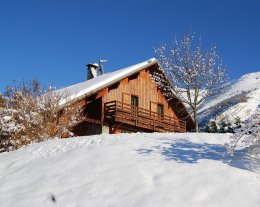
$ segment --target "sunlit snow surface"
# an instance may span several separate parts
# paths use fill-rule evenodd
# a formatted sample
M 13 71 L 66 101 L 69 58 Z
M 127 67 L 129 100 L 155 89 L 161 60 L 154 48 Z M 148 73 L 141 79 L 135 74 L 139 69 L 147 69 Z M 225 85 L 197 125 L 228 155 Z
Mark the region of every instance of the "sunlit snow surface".
M 0 154 L 0 206 L 8 207 L 51 206 L 64 206 L 119 207 L 134 206 L 139 207 L 208 206 L 243 206 L 257 207 L 260 203 L 260 172 L 258 159 L 248 156 L 243 149 L 238 152 L 235 160 L 231 162 L 229 157 L 225 156 L 225 149 L 222 144 L 227 142 L 229 135 L 221 134 L 162 134 L 158 133 L 150 134 L 137 133 L 137 134 L 104 135 L 54 140 L 37 144 L 11 152 Z
M 235 117 L 239 117 L 243 121 L 247 120 L 255 111 L 260 104 L 260 72 L 256 72 L 254 73 L 250 73 L 243 76 L 238 80 L 231 85 L 226 91 L 222 93 L 218 96 L 207 102 L 203 105 L 200 111 L 200 117 L 203 119 L 215 118 L 218 121 L 224 120 L 234 122 Z M 242 96 L 246 97 L 246 101 L 242 101 L 240 100 Z

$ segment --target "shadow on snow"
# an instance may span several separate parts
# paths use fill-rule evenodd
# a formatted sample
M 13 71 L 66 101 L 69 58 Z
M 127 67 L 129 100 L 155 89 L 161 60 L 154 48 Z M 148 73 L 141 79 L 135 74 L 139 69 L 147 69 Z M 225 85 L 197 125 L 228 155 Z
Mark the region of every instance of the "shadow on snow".
M 231 160 L 231 157 L 227 155 L 227 150 L 223 145 L 203 143 L 194 143 L 190 141 L 185 139 L 181 139 L 176 141 L 172 139 L 166 138 L 162 138 L 164 141 L 163 146 L 156 146 L 149 149 L 141 149 L 137 150 L 138 153 L 144 155 L 150 155 L 154 153 L 159 153 L 167 160 L 173 160 L 179 163 L 189 163 L 191 164 L 198 163 L 198 161 L 204 159 L 220 161 L 234 167 L 247 170 L 254 171 L 259 167 L 259 160 L 253 158 L 249 156 L 246 150 L 239 150 L 235 152 L 235 156 Z

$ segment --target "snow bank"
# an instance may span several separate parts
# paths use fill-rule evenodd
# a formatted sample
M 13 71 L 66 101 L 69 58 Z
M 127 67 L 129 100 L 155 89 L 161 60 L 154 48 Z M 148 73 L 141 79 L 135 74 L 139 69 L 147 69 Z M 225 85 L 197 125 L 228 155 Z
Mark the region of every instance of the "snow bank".
M 134 206 L 150 207 L 195 206 L 259 206 L 260 200 L 260 172 L 257 167 L 258 161 L 241 155 L 233 162 L 229 162 L 223 155 L 226 149 L 221 145 L 228 140 L 228 135 L 222 134 L 176 134 L 172 133 L 164 134 L 157 133 L 149 134 L 141 133 L 136 134 L 105 135 L 73 138 L 61 140 L 54 140 L 37 144 L 11 152 L 0 155 L 0 204 L 5 207 L 12 206 L 26 207 L 31 206 L 81 206 L 102 207 L 111 206 L 115 207 Z

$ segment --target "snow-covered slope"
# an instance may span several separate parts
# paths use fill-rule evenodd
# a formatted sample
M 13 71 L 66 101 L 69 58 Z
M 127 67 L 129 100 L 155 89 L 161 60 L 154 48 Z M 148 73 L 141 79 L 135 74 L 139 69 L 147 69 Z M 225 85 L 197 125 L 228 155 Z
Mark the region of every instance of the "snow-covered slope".
M 205 103 L 200 111 L 202 119 L 216 118 L 217 121 L 226 120 L 233 122 L 236 117 L 240 117 L 241 121 L 248 119 L 254 112 L 260 103 L 260 71 L 255 73 L 250 73 L 243 76 L 238 80 L 232 84 L 230 86 L 224 93 L 217 97 L 215 97 L 211 100 Z
M 243 206 L 258 207 L 260 202 L 260 179 L 259 162 L 250 157 L 244 156 L 242 152 L 234 162 L 230 162 L 224 157 L 225 149 L 221 144 L 227 141 L 229 135 L 221 134 L 155 134 L 135 134 L 105 135 L 55 140 L 37 144 L 12 152 L 0 154 L 0 206 L 9 207 L 17 206 L 22 207 L 75 206 L 108 207 L 106 206 L 121 207 L 132 206 L 139 207 L 206 206 L 234 206 L 239 207 Z

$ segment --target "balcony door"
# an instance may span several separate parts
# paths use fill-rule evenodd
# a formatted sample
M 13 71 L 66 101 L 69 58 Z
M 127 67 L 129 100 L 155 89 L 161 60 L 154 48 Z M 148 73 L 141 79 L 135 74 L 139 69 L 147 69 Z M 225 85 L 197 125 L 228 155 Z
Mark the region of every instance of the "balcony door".
M 151 101 L 150 104 L 150 109 L 151 113 L 150 111 L 152 117 L 156 116 L 155 117 L 159 116 L 157 117 L 159 118 L 163 118 L 164 110 L 164 108 L 163 104 L 158 103 L 154 102 Z
M 138 96 L 131 95 L 131 111 L 132 115 L 136 116 L 135 117 L 134 120 L 137 125 L 138 108 L 139 103 Z
M 131 105 L 133 108 L 137 108 L 139 104 L 138 96 L 131 95 Z
M 163 118 L 164 113 L 164 109 L 163 104 L 158 103 L 157 107 L 157 111 L 159 118 Z

